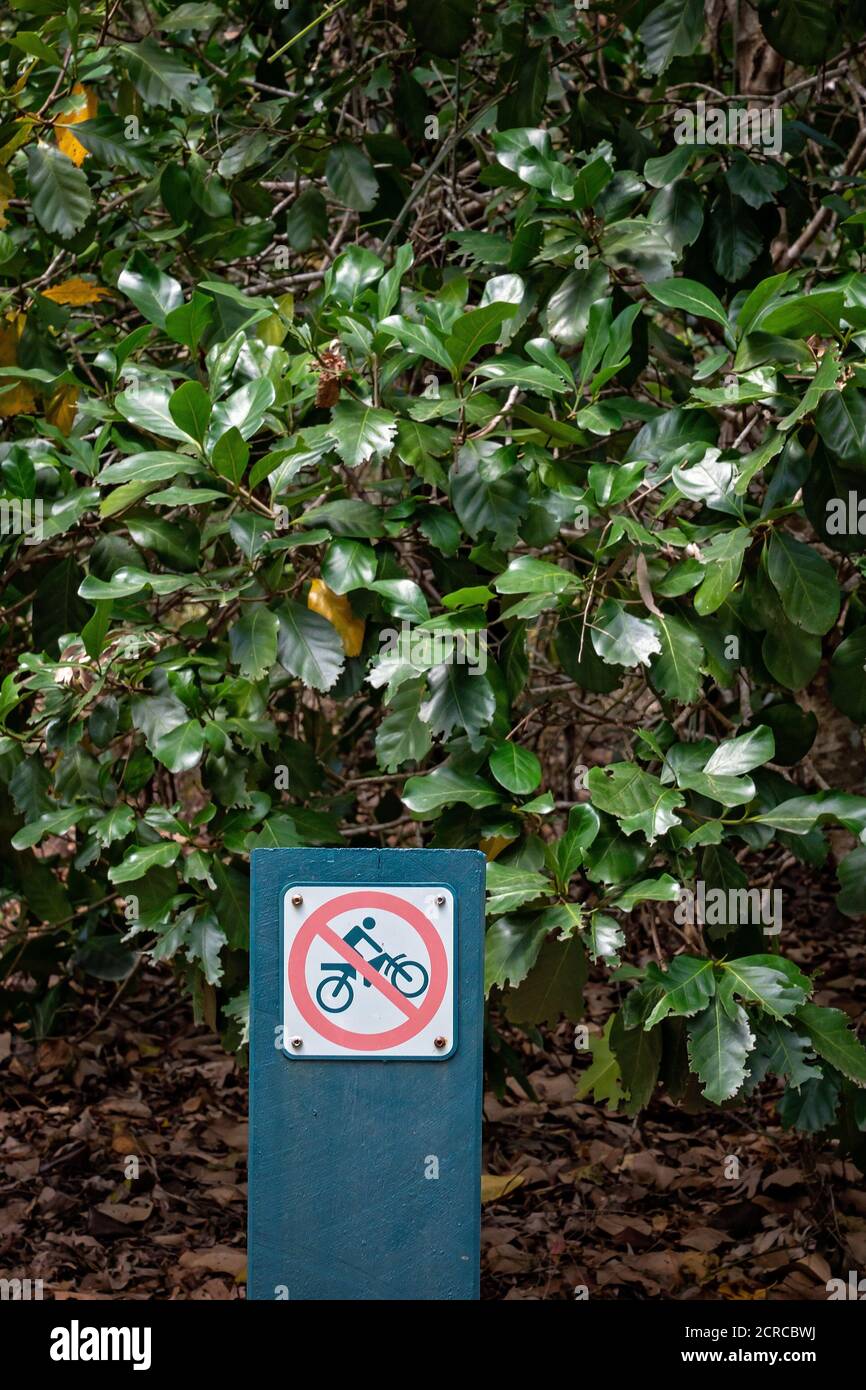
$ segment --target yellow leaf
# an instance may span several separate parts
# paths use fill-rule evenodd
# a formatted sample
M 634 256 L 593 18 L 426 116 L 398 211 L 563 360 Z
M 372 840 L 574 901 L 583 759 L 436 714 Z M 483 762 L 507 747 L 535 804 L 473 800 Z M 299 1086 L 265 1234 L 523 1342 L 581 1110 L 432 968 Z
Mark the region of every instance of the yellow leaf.
M 0 366 L 4 367 L 17 365 L 17 347 L 24 330 L 27 315 L 22 312 L 18 311 L 7 314 L 5 321 L 0 319 Z
M 0 417 L 7 418 L 19 414 L 36 414 L 36 398 L 30 386 L 23 382 L 18 382 L 0 391 Z
M 46 421 L 58 428 L 64 435 L 69 435 L 75 420 L 79 390 L 74 386 L 62 385 L 54 390 L 46 404 L 44 412 Z
M 4 378 L 0 380 L 0 417 L 8 417 L 23 413 L 35 413 L 36 400 L 33 390 L 26 382 L 11 383 L 6 387 Z M 0 367 L 17 366 L 17 348 L 26 323 L 26 315 L 20 311 L 8 314 L 5 321 L 0 321 Z
M 510 844 L 513 843 L 513 838 L 498 836 L 493 836 L 488 838 L 484 838 L 479 841 L 479 849 L 485 854 L 488 861 L 495 860 L 500 853 Z
M 524 1175 L 517 1173 L 500 1175 L 481 1174 L 481 1204 L 500 1200 L 515 1190 L 524 1183 Z
M 7 224 L 8 220 L 5 215 L 6 209 L 11 199 L 14 195 L 14 185 L 11 177 L 5 169 L 0 166 L 0 228 L 4 228 Z
M 256 331 L 260 340 L 270 346 L 279 346 L 283 341 L 288 330 L 288 325 L 294 314 L 294 296 L 290 293 L 278 296 L 277 303 L 279 312 L 270 315 L 258 323 Z
M 6 166 L 14 154 L 30 137 L 35 123 L 32 118 L 24 118 L 16 122 L 18 129 L 12 136 L 0 149 L 0 166 Z
M 43 297 L 60 304 L 75 306 L 81 306 L 96 303 L 102 298 L 110 295 L 111 291 L 93 282 L 88 281 L 80 277 L 74 277 L 41 292 Z
M 314 579 L 311 584 L 307 602 L 308 608 L 318 613 L 334 626 L 341 637 L 346 655 L 352 657 L 359 655 L 362 648 L 365 628 L 364 620 L 355 616 L 345 595 L 337 595 L 322 580 Z
M 81 98 L 76 108 L 61 115 L 55 121 L 56 137 L 58 148 L 79 167 L 90 152 L 85 147 L 66 127 L 91 119 L 95 116 L 98 106 L 96 93 L 77 82 L 73 88 L 73 94 Z

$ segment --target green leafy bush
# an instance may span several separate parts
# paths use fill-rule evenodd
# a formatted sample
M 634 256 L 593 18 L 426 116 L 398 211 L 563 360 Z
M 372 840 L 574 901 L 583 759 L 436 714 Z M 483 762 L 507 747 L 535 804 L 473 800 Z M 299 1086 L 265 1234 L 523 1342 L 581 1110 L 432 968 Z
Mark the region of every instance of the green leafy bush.
M 332 7 L 189 4 L 71 10 L 21 0 L 29 30 L 2 21 L 6 113 L 0 131 L 3 442 L 2 884 L 10 926 L 0 960 L 4 1009 L 42 1035 L 63 1027 L 72 972 L 122 981 L 143 949 L 187 981 L 198 1011 L 238 1047 L 246 1041 L 247 855 L 254 846 L 412 844 L 486 848 L 489 864 L 488 985 L 509 1020 L 529 1028 L 582 1018 L 581 990 L 594 963 L 625 988 L 580 1088 L 636 1114 L 662 1077 L 671 1095 L 724 1103 L 780 1078 L 782 1122 L 864 1146 L 866 1055 L 843 1014 L 813 1002 L 815 984 L 786 953 L 785 908 L 748 878 L 780 848 L 812 872 L 827 858 L 826 826 L 848 831 L 838 905 L 849 916 L 865 911 L 866 797 L 827 787 L 808 759 L 818 725 L 806 696 L 825 687 L 863 763 L 866 505 L 866 276 L 863 271 L 862 7 L 790 3 L 720 8 L 705 32 L 704 5 L 681 0 L 611 9 L 460 2 Z M 731 55 L 747 50 L 762 85 L 754 97 Z M 492 1076 L 516 1062 L 493 1030 Z M 736 145 L 750 105 L 768 118 Z

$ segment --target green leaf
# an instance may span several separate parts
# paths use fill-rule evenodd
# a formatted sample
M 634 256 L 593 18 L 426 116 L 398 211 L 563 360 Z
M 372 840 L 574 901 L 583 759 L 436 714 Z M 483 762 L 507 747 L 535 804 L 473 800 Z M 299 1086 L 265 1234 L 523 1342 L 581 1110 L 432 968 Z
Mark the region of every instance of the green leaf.
M 630 1116 L 636 1115 L 649 1104 L 657 1085 L 662 1054 L 663 1037 L 661 1029 L 646 1030 L 641 1027 L 626 1028 L 622 1009 L 615 1015 L 610 1034 L 610 1046 L 618 1064 L 627 1099 L 625 1113 Z
M 154 746 L 154 753 L 157 759 L 174 774 L 188 771 L 197 766 L 201 759 L 205 744 L 204 728 L 197 720 L 189 720 L 156 739 Z
M 403 793 L 403 801 L 409 810 L 423 818 L 453 802 L 465 803 L 475 809 L 493 805 L 503 800 L 500 794 L 479 776 L 459 772 L 443 763 L 427 775 L 412 777 L 406 782 Z
M 835 1123 L 840 1097 L 840 1083 L 837 1077 L 829 1073 L 821 1078 L 811 1077 L 799 1087 L 788 1086 L 777 1108 L 783 1129 L 795 1129 L 803 1133 L 813 1134 L 830 1127 Z
M 686 801 L 681 792 L 664 788 L 658 779 L 632 763 L 620 763 L 590 769 L 586 777 L 586 783 L 594 807 L 617 817 L 625 835 L 640 829 L 651 843 L 660 835 L 681 822 L 673 812 Z
M 428 325 L 410 320 L 400 315 L 385 317 L 379 324 L 379 329 L 389 331 L 408 351 L 438 364 L 450 373 L 454 371 L 454 363 L 442 340 Z
M 841 602 L 841 593 L 834 569 L 814 548 L 796 540 L 781 531 L 774 530 L 770 538 L 767 556 L 767 572 L 780 597 L 787 619 L 810 634 L 820 635 L 828 631 L 837 619 Z
M 188 444 L 189 438 L 185 431 L 179 428 L 173 420 L 169 407 L 171 392 L 162 384 L 139 382 L 132 388 L 119 394 L 115 400 L 115 407 L 122 417 L 134 425 L 150 433 L 163 437 L 182 441 Z M 171 475 L 162 470 L 158 476 L 165 477 Z M 137 480 L 142 480 L 145 474 L 136 474 Z M 186 472 L 195 467 L 194 461 L 190 461 L 190 468 Z M 122 481 L 114 474 L 112 481 Z M 159 451 L 163 455 L 168 451 Z
M 759 229 L 745 203 L 726 188 L 715 200 L 709 214 L 710 242 L 713 268 L 720 277 L 732 284 L 736 284 L 747 274 L 763 247 L 763 239 Z
M 705 649 L 695 633 L 680 620 L 666 615 L 656 615 L 656 624 L 661 644 L 661 651 L 653 657 L 650 666 L 650 679 L 653 687 L 670 699 L 682 705 L 692 704 L 698 700 L 702 687 L 701 668 L 705 659 Z
M 457 726 L 473 737 L 489 724 L 496 710 L 496 700 L 491 686 L 486 676 L 470 666 L 452 661 L 436 665 L 429 673 L 428 680 L 430 696 L 420 709 L 420 717 L 430 728 L 432 734 L 449 737 Z
M 821 1068 L 815 1065 L 811 1042 L 786 1022 L 781 1022 L 769 1016 L 759 1015 L 756 1020 L 756 1047 L 749 1059 L 749 1074 L 747 1089 L 750 1093 L 769 1072 L 783 1079 L 788 1079 L 793 1087 L 801 1087 L 803 1083 L 822 1076 Z
M 75 807 L 67 810 L 50 812 L 41 816 L 15 833 L 11 840 L 12 848 L 19 851 L 29 849 L 40 843 L 46 835 L 62 836 L 81 819 L 81 808 Z
M 605 663 L 631 667 L 641 664 L 649 664 L 652 655 L 662 651 L 662 643 L 653 622 L 635 616 L 616 600 L 607 598 L 599 608 L 595 616 L 592 628 L 592 641 L 594 649 Z
M 510 451 L 492 446 L 478 448 L 463 445 L 450 475 L 451 500 L 459 519 L 472 538 L 477 538 L 485 531 L 491 532 L 498 546 L 508 548 L 517 543 L 517 527 L 526 515 L 529 505 L 529 497 L 524 475 L 514 463 Z
M 133 833 L 135 826 L 135 818 L 132 809 L 125 805 L 117 805 L 91 825 L 90 829 L 102 847 L 106 848 L 118 840 L 123 839 Z
M 866 1086 L 866 1050 L 850 1030 L 850 1020 L 842 1010 L 806 1003 L 796 1010 L 795 1017 L 807 1034 L 817 1054 L 858 1086 Z
M 476 9 L 475 0 L 408 0 L 408 14 L 420 47 L 440 57 L 455 58 L 470 35 L 474 25 Z
M 691 1067 L 704 1083 L 703 1095 L 713 1103 L 720 1104 L 736 1095 L 746 1079 L 747 1058 L 754 1045 L 754 1039 L 745 1010 L 736 1004 L 730 1014 L 718 993 L 705 1010 L 689 1020 L 687 1026 L 689 1038 L 688 1050 Z
M 506 570 L 493 581 L 494 587 L 500 594 L 561 594 L 574 592 L 584 587 L 580 577 L 556 564 L 526 556 L 519 556 L 511 561 Z
M 626 944 L 625 934 L 619 921 L 608 914 L 596 911 L 591 914 L 589 927 L 582 935 L 593 962 L 603 961 L 607 965 L 614 968 L 620 964 L 619 954 Z
M 119 864 L 111 867 L 108 872 L 108 879 L 115 884 L 129 882 L 142 878 L 148 871 L 157 866 L 166 867 L 174 863 L 180 852 L 180 844 L 163 840 L 158 843 L 135 847 L 129 850 Z
M 727 328 L 728 320 L 724 307 L 712 291 L 697 282 L 683 278 L 675 278 L 647 286 L 652 297 L 665 306 L 682 310 L 694 316 L 709 319 Z
M 705 774 L 730 776 L 745 773 L 771 760 L 775 752 L 775 740 L 772 729 L 765 725 L 760 725 L 748 732 L 733 739 L 722 742 L 710 756 L 703 768 Z
M 573 937 L 566 941 L 544 940 L 538 956 L 529 973 L 518 988 L 509 990 L 505 1000 L 505 1015 L 511 1022 L 527 1025 L 555 1027 L 563 1017 L 577 1023 L 582 1019 L 584 1010 L 582 991 L 588 976 L 588 965 L 585 951 L 580 941 Z
M 84 583 L 84 576 L 73 554 L 68 554 L 44 571 L 36 589 L 32 613 L 32 637 L 34 650 L 56 654 L 60 637 L 79 633 L 90 615 L 90 607 L 82 600 L 88 596 L 81 593 Z
M 822 397 L 815 416 L 815 426 L 824 443 L 836 459 L 857 472 L 866 471 L 866 394 L 851 383 L 839 391 L 828 391 Z
M 716 983 L 712 960 L 685 955 L 677 955 L 670 963 L 666 972 L 662 972 L 654 963 L 647 968 L 647 981 L 663 989 L 663 995 L 646 1019 L 644 1026 L 648 1030 L 672 1013 L 678 1016 L 692 1016 L 703 1009 L 716 992 Z
M 394 416 L 387 411 L 351 401 L 339 403 L 332 412 L 332 432 L 335 439 L 337 452 L 344 463 L 349 467 L 356 467 L 369 462 L 379 462 L 390 454 L 396 433 L 397 423 Z
M 675 902 L 681 892 L 679 883 L 668 874 L 663 874 L 656 878 L 642 880 L 626 888 L 612 899 L 611 906 L 626 912 L 631 912 L 638 903 L 648 901 Z
M 122 118 L 114 116 L 102 116 L 74 124 L 74 136 L 98 161 L 110 169 L 119 168 L 147 177 L 152 171 L 153 167 L 148 156 L 149 147 L 145 140 L 132 141 L 125 138 L 125 124 Z
M 208 394 L 200 383 L 194 380 L 189 380 L 180 386 L 169 398 L 168 409 L 176 425 L 200 445 L 205 441 L 212 410 L 212 405 Z
M 184 952 L 188 958 L 199 962 L 206 980 L 211 985 L 219 984 L 223 975 L 223 969 L 220 957 L 221 950 L 227 943 L 226 935 L 213 912 L 206 911 L 196 915 L 190 923 L 184 935 L 183 944 Z
M 727 1008 L 731 996 L 736 995 L 748 1003 L 756 1003 L 774 1018 L 781 1019 L 794 1012 L 807 998 L 811 990 L 810 982 L 792 962 L 782 957 L 770 955 L 755 955 L 722 962 L 723 974 L 718 984 L 718 993 Z
M 547 935 L 547 928 L 538 917 L 513 917 L 502 916 L 488 927 L 485 939 L 485 994 L 495 986 L 502 988 L 509 984 L 517 986 L 524 980 L 537 959 L 543 943 Z
M 597 1103 L 607 1103 L 607 1109 L 615 1111 L 623 1098 L 622 1080 L 618 1061 L 611 1047 L 611 1038 L 615 1017 L 611 1015 L 600 1038 L 590 1037 L 591 1065 L 581 1073 L 575 1093 L 576 1100 L 584 1100 L 591 1094 Z
M 368 212 L 374 205 L 378 194 L 378 183 L 369 160 L 362 150 L 346 142 L 342 142 L 332 147 L 326 160 L 325 173 L 328 185 L 338 202 L 351 209 Z
M 784 168 L 768 160 L 762 162 L 751 158 L 742 152 L 738 152 L 731 161 L 725 176 L 730 189 L 752 208 L 757 208 L 773 202 L 775 196 L 786 184 L 787 178 Z M 779 329 L 769 329 L 765 331 L 777 332 Z
M 367 588 L 375 579 L 377 568 L 377 554 L 371 546 L 361 541 L 347 538 L 337 538 L 330 543 L 323 559 L 321 577 L 335 594 L 344 594 L 360 588 Z M 430 615 L 425 611 L 424 618 Z
M 213 448 L 211 457 L 213 465 L 217 473 L 236 485 L 241 482 L 249 459 L 249 446 L 236 426 L 232 426 L 220 436 Z
M 836 708 L 858 724 L 866 724 L 866 681 L 863 676 L 866 671 L 866 627 L 860 627 L 843 640 L 836 649 L 830 662 L 829 683 L 830 696 Z
M 286 234 L 290 245 L 297 251 L 306 253 L 316 241 L 325 239 L 328 227 L 327 204 L 318 188 L 307 188 L 295 199 L 290 208 L 286 220 Z
M 739 578 L 746 550 L 751 542 L 752 534 L 743 527 L 738 527 L 733 531 L 724 531 L 714 536 L 703 552 L 703 559 L 706 563 L 706 570 L 701 585 L 695 593 L 695 613 L 702 617 L 707 617 L 721 607 Z
M 701 0 L 663 0 L 662 4 L 655 6 L 644 19 L 638 29 L 637 33 L 646 50 L 646 69 L 650 74 L 657 75 L 663 72 L 675 57 L 690 56 L 695 50 L 704 32 L 704 12 Z
M 481 348 L 497 341 L 504 322 L 516 314 L 518 306 L 514 303 L 494 302 L 463 314 L 458 318 L 445 342 L 445 348 L 454 363 L 456 369 L 459 374 Z
M 196 73 L 181 63 L 169 47 L 160 45 L 150 37 L 135 44 L 117 44 L 116 48 L 124 59 L 129 77 L 147 107 L 170 108 L 174 102 L 184 110 L 206 111 L 210 109 L 211 101 L 209 90 Z
M 498 745 L 490 755 L 489 760 L 490 771 L 502 787 L 515 794 L 527 795 L 534 791 L 540 784 L 542 777 L 541 763 L 533 752 L 511 742 L 503 742 Z
M 300 519 L 300 525 L 315 527 L 326 526 L 334 535 L 372 538 L 383 535 L 384 527 L 379 509 L 367 502 L 354 499 L 340 499 L 306 511 Z
M 420 719 L 420 710 L 424 695 L 424 681 L 413 681 L 401 686 L 390 702 L 389 712 L 382 720 L 377 730 L 375 743 L 378 766 L 387 772 L 394 772 L 407 761 L 421 762 L 432 746 L 432 739 L 429 727 Z
M 230 647 L 232 660 L 238 664 L 242 676 L 257 682 L 268 674 L 276 663 L 280 622 L 277 615 L 262 604 L 246 605 L 239 620 L 233 625 L 229 632 Z
M 823 337 L 831 337 L 839 332 L 840 320 L 844 312 L 844 294 L 839 290 L 815 290 L 808 294 L 792 295 L 771 304 L 759 314 L 751 326 L 752 330 L 783 337 L 804 338 L 817 334 Z M 775 166 L 766 165 L 761 167 L 769 169 Z
M 335 628 L 320 615 L 290 600 L 286 600 L 279 611 L 278 653 L 280 662 L 289 673 L 301 679 L 307 686 L 320 691 L 327 691 L 335 684 L 346 662 L 341 638 Z
M 152 259 L 140 251 L 135 251 L 129 262 L 118 278 L 118 289 L 129 299 L 146 319 L 160 328 L 165 329 L 167 315 L 183 305 L 183 292 L 179 282 L 162 272 Z
M 85 224 L 92 210 L 92 200 L 86 174 L 56 148 L 39 143 L 28 147 L 28 181 L 33 212 L 40 225 L 50 234 L 68 240 Z
M 493 915 L 514 910 L 553 892 L 553 884 L 541 873 L 492 861 L 487 864 L 487 914 Z

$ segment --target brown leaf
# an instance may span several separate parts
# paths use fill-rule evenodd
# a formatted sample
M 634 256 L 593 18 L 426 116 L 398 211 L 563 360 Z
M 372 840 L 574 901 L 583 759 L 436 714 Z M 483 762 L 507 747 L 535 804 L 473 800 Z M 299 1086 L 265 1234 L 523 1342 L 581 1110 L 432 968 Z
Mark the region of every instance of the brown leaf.
M 521 1172 L 501 1175 L 481 1174 L 481 1203 L 499 1201 L 524 1183 L 524 1176 Z
M 179 1264 L 181 1268 L 193 1270 L 204 1270 L 229 1274 L 238 1280 L 245 1276 L 247 1259 L 245 1250 L 223 1245 L 216 1245 L 207 1249 L 196 1251 L 186 1251 L 180 1256 Z

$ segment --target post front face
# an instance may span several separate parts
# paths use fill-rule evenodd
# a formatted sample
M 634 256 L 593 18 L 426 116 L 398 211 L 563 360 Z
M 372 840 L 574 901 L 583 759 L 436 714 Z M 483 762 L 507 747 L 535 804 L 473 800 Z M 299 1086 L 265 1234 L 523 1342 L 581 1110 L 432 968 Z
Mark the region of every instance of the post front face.
M 263 1300 L 473 1299 L 478 1297 L 483 1013 L 484 855 L 472 850 L 275 849 L 253 851 L 251 931 L 251 1050 L 248 1297 Z

